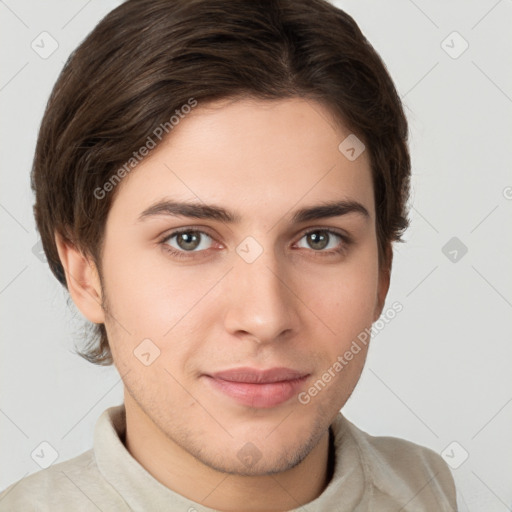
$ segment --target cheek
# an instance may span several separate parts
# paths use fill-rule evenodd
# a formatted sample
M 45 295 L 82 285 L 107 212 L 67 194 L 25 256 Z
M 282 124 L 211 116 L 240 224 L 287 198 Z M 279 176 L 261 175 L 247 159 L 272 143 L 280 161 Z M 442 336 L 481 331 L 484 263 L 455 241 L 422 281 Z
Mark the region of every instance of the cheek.
M 145 338 L 151 338 L 162 350 L 173 338 L 179 345 L 185 325 L 193 332 L 223 316 L 221 309 L 230 307 L 229 298 L 232 290 L 225 290 L 226 282 L 218 282 L 226 269 L 213 264 L 199 273 L 198 266 L 177 266 L 166 259 L 163 253 L 150 258 L 134 250 L 121 251 L 122 241 L 118 240 L 105 250 L 104 267 L 105 285 L 115 322 L 125 328 L 117 334 L 131 340 L 125 344 L 132 349 Z M 361 248 L 344 262 L 338 264 L 314 265 L 303 266 L 290 264 L 290 272 L 286 278 L 299 301 L 291 300 L 289 306 L 301 311 L 301 321 L 306 323 L 306 330 L 314 332 L 326 342 L 326 347 L 338 350 L 372 323 L 377 287 L 377 261 L 376 244 L 368 243 L 366 247 Z
M 371 325 L 376 303 L 378 287 L 378 272 L 376 260 L 369 255 L 367 256 L 361 253 L 361 256 L 327 272 L 322 269 L 322 275 L 307 275 L 307 278 L 301 277 L 300 292 L 304 302 L 329 327 L 331 332 L 344 335 L 342 337 L 357 335 L 359 331 Z
M 112 315 L 108 323 L 112 332 L 111 340 L 117 341 L 118 350 L 126 353 L 125 360 L 144 339 L 151 339 L 161 351 L 162 360 L 167 358 L 166 352 L 172 340 L 173 359 L 179 359 L 180 352 L 194 350 L 191 341 L 195 332 L 201 329 L 206 321 L 205 309 L 209 311 L 216 307 L 207 294 L 219 279 L 219 271 L 203 272 L 199 275 L 197 267 L 173 267 L 163 256 L 156 258 L 149 258 L 130 250 L 125 254 L 111 249 L 104 261 L 104 271 L 105 287 Z M 182 334 L 188 333 L 188 338 Z
M 105 250 L 104 267 L 105 283 L 113 309 L 118 316 L 130 325 L 130 332 L 144 326 L 147 323 L 157 327 L 154 323 L 156 318 L 162 317 L 162 322 L 169 322 L 171 318 L 173 299 L 173 286 L 175 279 L 162 267 L 161 263 L 144 257 L 135 250 L 120 251 L 117 247 L 123 245 L 122 243 L 112 244 L 110 250 Z

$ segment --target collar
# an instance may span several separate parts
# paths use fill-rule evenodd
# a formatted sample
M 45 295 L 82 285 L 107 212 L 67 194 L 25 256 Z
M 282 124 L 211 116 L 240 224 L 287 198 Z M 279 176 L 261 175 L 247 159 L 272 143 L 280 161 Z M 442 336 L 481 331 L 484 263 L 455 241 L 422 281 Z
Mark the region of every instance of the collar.
M 146 512 L 149 505 L 152 511 L 183 510 L 194 509 L 198 512 L 214 512 L 214 509 L 205 507 L 182 496 L 163 485 L 132 457 L 123 443 L 126 430 L 126 417 L 124 404 L 104 410 L 96 424 L 94 434 L 94 452 L 98 468 L 101 474 L 135 512 Z M 365 485 L 366 473 L 362 465 L 358 446 L 353 437 L 348 422 L 339 412 L 331 426 L 333 446 L 331 457 L 334 466 L 331 480 L 320 496 L 307 504 L 308 512 L 327 510 L 361 510 L 368 504 L 370 486 Z M 299 507 L 290 512 L 304 511 L 304 507 Z

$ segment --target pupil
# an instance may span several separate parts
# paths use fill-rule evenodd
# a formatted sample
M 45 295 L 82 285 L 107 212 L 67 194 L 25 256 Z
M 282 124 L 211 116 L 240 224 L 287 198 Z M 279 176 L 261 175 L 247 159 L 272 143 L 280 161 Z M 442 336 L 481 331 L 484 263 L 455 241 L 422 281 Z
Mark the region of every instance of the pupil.
M 182 233 L 178 235 L 178 243 L 182 249 L 195 249 L 199 244 L 199 237 L 196 233 L 190 234 L 191 232 L 189 233 Z
M 326 247 L 328 242 L 328 237 L 326 233 L 322 232 L 314 232 L 316 233 L 311 233 L 308 235 L 311 243 L 309 244 L 315 249 L 322 249 Z

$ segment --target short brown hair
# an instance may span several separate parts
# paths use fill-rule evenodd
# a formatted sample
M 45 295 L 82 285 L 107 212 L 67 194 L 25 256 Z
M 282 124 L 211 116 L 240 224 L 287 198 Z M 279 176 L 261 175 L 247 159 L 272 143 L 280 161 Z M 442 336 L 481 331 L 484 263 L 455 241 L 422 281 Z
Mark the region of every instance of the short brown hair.
M 106 221 L 116 190 L 99 200 L 93 192 L 101 187 L 132 157 L 134 150 L 143 146 L 149 135 L 192 98 L 201 103 L 225 98 L 248 97 L 267 100 L 301 97 L 322 102 L 342 124 L 364 142 L 370 155 L 375 196 L 376 224 L 380 265 L 392 265 L 387 252 L 408 226 L 407 209 L 410 175 L 410 158 L 407 145 L 408 127 L 399 97 L 383 62 L 349 15 L 324 0 L 128 0 L 108 14 L 69 57 L 53 89 L 41 125 L 31 175 L 35 197 L 34 214 L 49 266 L 62 285 L 68 287 L 55 242 L 56 233 L 91 257 L 101 272 L 101 251 Z M 113 363 L 104 324 L 96 324 L 88 348 L 79 354 L 93 363 L 107 365 Z

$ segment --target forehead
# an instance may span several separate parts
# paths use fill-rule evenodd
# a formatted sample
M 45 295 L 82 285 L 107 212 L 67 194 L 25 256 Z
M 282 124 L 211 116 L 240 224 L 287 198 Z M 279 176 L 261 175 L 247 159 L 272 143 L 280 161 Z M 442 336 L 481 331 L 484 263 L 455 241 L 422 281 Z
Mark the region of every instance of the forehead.
M 244 211 L 253 218 L 279 216 L 295 206 L 342 199 L 356 200 L 364 205 L 374 218 L 373 191 L 369 156 L 365 150 L 354 160 L 348 159 L 338 147 L 352 134 L 336 123 L 326 107 L 312 100 L 292 99 L 267 101 L 251 99 L 225 100 L 198 106 L 182 118 L 160 145 L 156 148 L 120 182 L 111 214 L 133 220 L 152 203 L 159 199 L 171 197 L 176 200 L 212 203 L 228 207 L 244 216 Z

